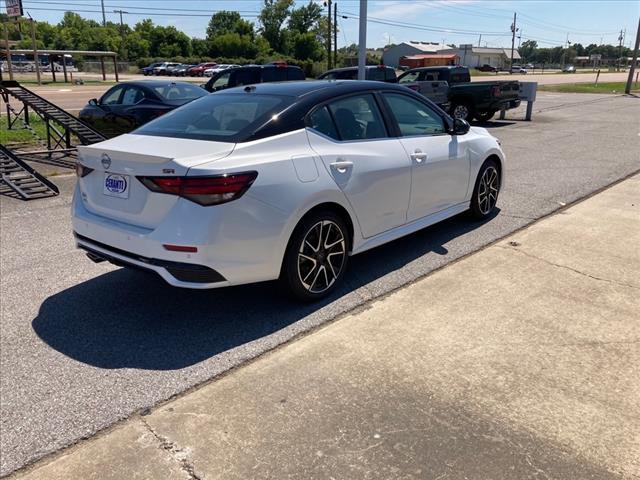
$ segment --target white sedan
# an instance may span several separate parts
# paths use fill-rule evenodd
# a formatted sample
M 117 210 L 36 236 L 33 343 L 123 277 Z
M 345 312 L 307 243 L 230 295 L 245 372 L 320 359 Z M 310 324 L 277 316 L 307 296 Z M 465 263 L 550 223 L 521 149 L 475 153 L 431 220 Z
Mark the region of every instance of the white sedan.
M 73 228 L 77 244 L 92 259 L 155 272 L 175 287 L 210 288 L 279 279 L 298 297 L 310 301 L 329 294 L 343 278 L 349 256 L 358 254 L 468 210 L 480 220 L 493 215 L 504 174 L 504 155 L 497 140 L 483 128 L 471 127 L 463 120 L 454 120 L 426 98 L 400 85 L 365 81 L 305 81 L 261 84 L 235 88 L 203 97 L 158 118 L 131 133 L 96 144 L 79 147 L 78 180 L 73 202 Z
M 210 68 L 207 69 L 203 71 L 204 76 L 210 77 L 219 72 L 233 67 L 237 67 L 240 65 L 232 64 L 219 64 L 214 67 Z

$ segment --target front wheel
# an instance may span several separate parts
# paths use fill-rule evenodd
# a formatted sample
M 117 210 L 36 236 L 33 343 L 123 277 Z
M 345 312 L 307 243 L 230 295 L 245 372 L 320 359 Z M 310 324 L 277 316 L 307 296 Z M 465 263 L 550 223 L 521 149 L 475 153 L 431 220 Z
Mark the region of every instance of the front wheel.
M 280 279 L 294 296 L 305 301 L 314 301 L 323 298 L 336 288 L 343 276 L 346 269 L 350 240 L 348 230 L 341 217 L 329 211 L 313 214 L 303 219 L 293 232 L 284 258 L 283 267 Z
M 473 116 L 474 112 L 472 106 L 466 103 L 455 103 L 451 105 L 450 113 L 453 118 L 459 118 L 470 122 Z
M 471 212 L 474 217 L 480 220 L 485 219 L 490 216 L 496 206 L 501 184 L 500 170 L 497 162 L 492 159 L 488 159 L 482 166 L 477 177 L 471 202 Z

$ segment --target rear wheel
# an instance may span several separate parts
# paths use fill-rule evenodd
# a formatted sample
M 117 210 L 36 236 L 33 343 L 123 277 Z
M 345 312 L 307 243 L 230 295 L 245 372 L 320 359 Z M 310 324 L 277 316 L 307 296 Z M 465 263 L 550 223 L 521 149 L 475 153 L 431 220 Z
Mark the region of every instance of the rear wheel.
M 500 170 L 497 162 L 492 159 L 488 159 L 482 166 L 477 177 L 471 202 L 471 212 L 474 217 L 478 219 L 484 219 L 491 215 L 496 205 L 501 183 Z
M 306 301 L 314 301 L 324 297 L 336 288 L 343 276 L 346 269 L 350 240 L 347 227 L 341 217 L 330 211 L 323 211 L 311 215 L 303 219 L 293 232 L 284 260 L 281 280 L 293 295 L 299 299 Z
M 473 108 L 470 104 L 466 103 L 455 103 L 451 105 L 450 113 L 453 118 L 459 118 L 470 122 L 472 118 L 474 113 Z
M 478 121 L 482 122 L 486 122 L 493 118 L 496 112 L 494 111 L 488 111 L 484 112 L 477 112 L 475 113 L 475 117 Z

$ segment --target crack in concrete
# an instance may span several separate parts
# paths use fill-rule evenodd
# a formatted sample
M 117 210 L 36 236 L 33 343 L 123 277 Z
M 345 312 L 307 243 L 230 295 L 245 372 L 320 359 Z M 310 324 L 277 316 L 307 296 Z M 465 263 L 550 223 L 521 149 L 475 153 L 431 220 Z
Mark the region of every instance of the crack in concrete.
M 531 258 L 545 263 L 551 266 L 568 270 L 578 274 L 595 280 L 613 284 L 616 285 L 640 290 L 640 286 L 633 285 L 605 278 L 595 276 L 581 271 L 572 267 L 566 265 L 558 264 L 546 259 L 537 256 L 520 249 L 505 246 L 501 245 L 495 245 L 498 247 L 507 250 L 512 251 L 516 251 L 526 256 Z
M 174 442 L 171 441 L 167 438 L 159 434 L 141 417 L 139 419 L 145 427 L 154 437 L 159 443 L 159 448 L 167 452 L 171 457 L 171 458 L 177 462 L 182 470 L 188 475 L 190 480 L 203 480 L 203 478 L 195 472 L 195 468 L 188 458 L 187 453 Z

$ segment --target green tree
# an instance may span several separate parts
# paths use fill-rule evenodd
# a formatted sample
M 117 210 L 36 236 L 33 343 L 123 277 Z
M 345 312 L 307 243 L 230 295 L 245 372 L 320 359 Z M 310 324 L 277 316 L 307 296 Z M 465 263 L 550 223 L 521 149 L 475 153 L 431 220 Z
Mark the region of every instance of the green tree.
M 303 33 L 295 32 L 292 35 L 292 53 L 295 58 L 299 60 L 304 60 L 319 61 L 323 59 L 324 55 L 324 51 L 321 44 L 318 41 L 316 35 L 312 32 Z
M 302 33 L 312 32 L 318 29 L 319 22 L 322 17 L 322 7 L 317 3 L 310 1 L 308 4 L 296 9 L 292 10 L 290 16 L 288 23 L 288 26 L 291 31 Z
M 527 60 L 529 61 L 533 60 L 534 54 L 538 46 L 537 42 L 534 40 L 525 40 L 518 49 L 518 53 L 519 53 L 523 60 Z
M 212 16 L 207 28 L 207 39 L 210 40 L 217 36 L 229 33 L 236 33 L 240 35 L 246 35 L 253 36 L 254 32 L 254 24 L 246 20 L 242 19 L 239 13 L 234 11 L 221 11 L 216 13 Z
M 264 0 L 264 6 L 258 18 L 261 26 L 261 33 L 274 51 L 283 54 L 287 54 L 289 32 L 283 28 L 284 25 L 291 12 L 293 0 Z

